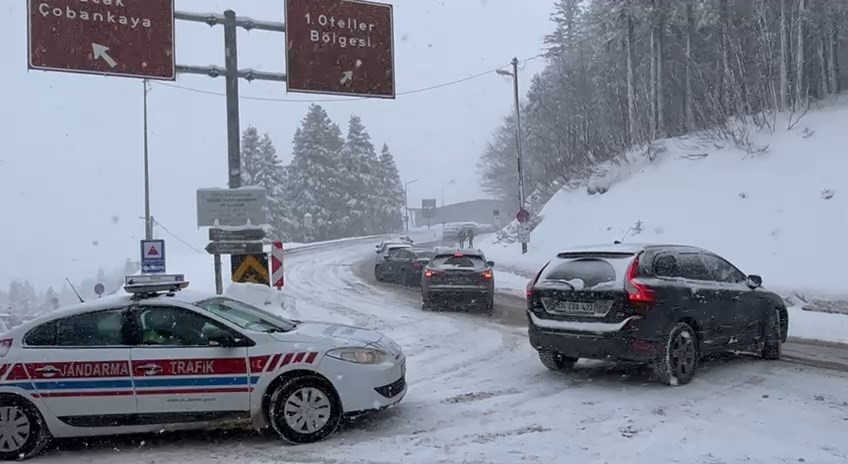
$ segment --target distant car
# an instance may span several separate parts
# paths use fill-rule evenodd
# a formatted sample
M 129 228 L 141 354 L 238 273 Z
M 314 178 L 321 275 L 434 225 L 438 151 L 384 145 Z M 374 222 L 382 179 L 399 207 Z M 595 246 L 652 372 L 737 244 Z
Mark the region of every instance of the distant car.
M 398 247 L 411 247 L 413 243 L 406 241 L 392 239 L 394 240 L 386 240 L 375 246 L 376 250 L 376 254 L 381 255 L 385 254 L 389 248 Z
M 444 306 L 458 307 L 469 306 L 477 307 L 487 313 L 492 313 L 494 306 L 494 275 L 493 270 L 494 262 L 487 261 L 482 251 L 478 250 L 460 250 L 446 251 L 440 248 L 424 268 L 424 274 L 422 280 L 422 310 L 430 310 Z
M 527 289 L 527 308 L 530 344 L 538 351 L 542 363 L 551 370 L 570 369 L 580 357 L 649 364 L 658 380 L 669 385 L 686 384 L 692 380 L 701 358 L 712 353 L 724 351 L 752 351 L 767 359 L 780 359 L 781 345 L 787 339 L 788 315 L 784 302 L 778 295 L 763 288 L 761 277 L 743 273 L 728 261 L 710 251 L 688 246 L 666 245 L 615 244 L 579 248 L 560 253 L 545 265 Z
M 411 249 L 412 245 L 405 243 L 390 242 L 385 244 L 378 252 L 374 267 L 375 279 L 378 281 L 384 281 L 385 279 L 384 272 L 390 256 L 395 256 L 399 250 L 404 250 Z
M 424 267 L 434 255 L 433 249 L 411 248 L 395 248 L 389 251 L 384 257 L 384 262 L 375 264 L 375 276 L 379 276 L 377 280 L 398 282 L 404 285 L 413 286 L 419 286 Z
M 405 357 L 399 344 L 372 330 L 319 322 L 294 321 L 227 297 L 180 291 L 188 284 L 181 275 L 127 276 L 126 294 L 98 299 L 51 313 L 5 333 L 0 341 L 3 375 L 0 384 L 0 460 L 21 460 L 37 454 L 52 438 L 66 438 L 238 426 L 272 429 L 281 439 L 293 444 L 319 441 L 336 430 L 343 418 L 398 405 L 407 391 Z

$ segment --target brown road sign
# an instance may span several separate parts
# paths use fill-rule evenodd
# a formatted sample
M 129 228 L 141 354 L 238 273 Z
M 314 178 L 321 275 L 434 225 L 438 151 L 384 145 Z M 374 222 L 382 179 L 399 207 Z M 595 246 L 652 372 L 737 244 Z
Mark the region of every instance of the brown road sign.
M 235 229 L 231 230 L 214 228 L 209 228 L 209 241 L 255 241 L 264 239 L 266 236 L 265 230 L 257 228 L 253 229 Z
M 242 255 L 262 253 L 263 249 L 263 245 L 262 242 L 255 242 L 215 241 L 208 244 L 204 249 L 210 254 L 233 255 Z
M 167 80 L 174 80 L 176 76 L 174 48 L 174 0 L 28 0 L 29 69 L 83 73 Z
M 249 255 L 235 255 L 231 257 L 232 282 L 240 283 L 256 283 L 270 286 L 270 277 L 268 269 L 268 258 L 267 254 L 251 254 Z
M 356 0 L 285 0 L 286 34 L 287 90 L 293 92 L 362 96 L 366 97 L 395 98 L 393 5 Z

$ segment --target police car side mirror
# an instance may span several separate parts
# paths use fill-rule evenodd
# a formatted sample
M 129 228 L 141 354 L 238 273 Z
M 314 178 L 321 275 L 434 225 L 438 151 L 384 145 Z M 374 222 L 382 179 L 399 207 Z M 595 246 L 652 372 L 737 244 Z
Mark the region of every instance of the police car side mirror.
M 234 348 L 237 344 L 236 339 L 230 333 L 223 331 L 217 331 L 208 336 L 208 346 L 213 347 Z

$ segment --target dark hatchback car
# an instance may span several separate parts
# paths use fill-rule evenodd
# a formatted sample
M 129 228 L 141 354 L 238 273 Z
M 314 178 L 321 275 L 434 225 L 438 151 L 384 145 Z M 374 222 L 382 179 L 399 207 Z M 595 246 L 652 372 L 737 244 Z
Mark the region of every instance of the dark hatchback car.
M 413 286 L 420 286 L 424 267 L 434 255 L 433 249 L 419 248 L 397 248 L 390 250 L 384 257 L 382 263 L 377 262 L 376 274 L 384 281 L 398 282 L 404 285 Z
M 487 261 L 481 250 L 437 250 L 434 257 L 425 266 L 422 281 L 422 310 L 431 310 L 441 306 L 462 307 L 475 307 L 487 313 L 491 313 L 494 308 L 494 275 L 493 270 L 494 262 Z
M 538 351 L 542 363 L 551 370 L 571 369 L 579 358 L 602 359 L 651 365 L 657 380 L 669 385 L 686 384 L 692 379 L 702 357 L 720 351 L 746 351 L 756 353 L 767 359 L 779 359 L 788 328 L 788 314 L 783 300 L 777 295 L 763 288 L 760 276 L 744 274 L 728 261 L 709 251 L 689 246 L 617 244 L 563 251 L 547 264 L 527 287 L 527 306 L 530 344 Z

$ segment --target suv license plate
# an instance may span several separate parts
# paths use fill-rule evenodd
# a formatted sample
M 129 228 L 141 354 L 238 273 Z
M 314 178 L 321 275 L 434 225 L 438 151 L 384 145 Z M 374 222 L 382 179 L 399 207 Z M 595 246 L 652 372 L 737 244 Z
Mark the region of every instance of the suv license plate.
M 567 313 L 590 314 L 595 314 L 595 303 L 562 301 L 556 303 L 553 308 L 555 313 Z

